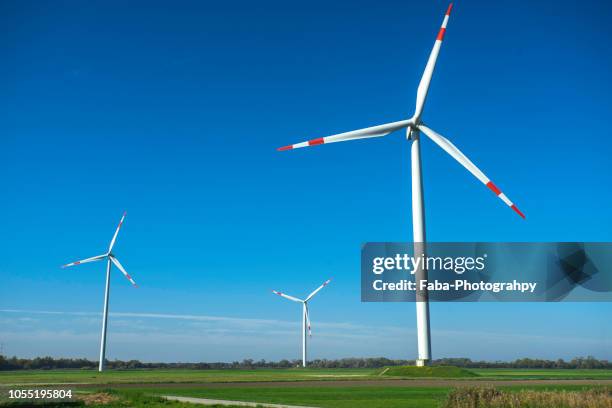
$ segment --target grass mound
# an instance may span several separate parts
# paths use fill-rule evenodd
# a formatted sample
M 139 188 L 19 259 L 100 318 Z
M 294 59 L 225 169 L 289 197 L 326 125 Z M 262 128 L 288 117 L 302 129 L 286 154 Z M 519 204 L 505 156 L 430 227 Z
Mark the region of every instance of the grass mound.
M 516 392 L 504 391 L 493 388 L 467 388 L 452 390 L 442 408 L 505 408 L 509 407 L 518 408 L 579 408 L 612 407 L 612 388 L 587 389 L 576 391 L 555 391 L 523 390 Z
M 381 371 L 380 375 L 385 376 L 417 377 L 436 378 L 457 378 L 476 377 L 479 375 L 466 369 L 452 366 L 429 366 L 425 367 L 407 366 L 395 366 L 386 368 Z

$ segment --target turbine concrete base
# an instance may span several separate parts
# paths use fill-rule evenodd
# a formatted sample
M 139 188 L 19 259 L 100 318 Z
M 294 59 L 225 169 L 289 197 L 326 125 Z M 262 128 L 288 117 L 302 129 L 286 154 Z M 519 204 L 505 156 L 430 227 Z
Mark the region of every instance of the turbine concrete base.
M 417 367 L 421 367 L 428 366 L 429 364 L 429 359 L 417 359 L 415 362 L 415 363 Z

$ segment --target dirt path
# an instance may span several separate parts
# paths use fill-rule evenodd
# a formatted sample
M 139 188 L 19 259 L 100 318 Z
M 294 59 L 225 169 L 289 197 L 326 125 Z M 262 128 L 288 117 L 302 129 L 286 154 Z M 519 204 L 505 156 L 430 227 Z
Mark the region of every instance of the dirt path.
M 315 408 L 313 407 L 298 406 L 292 405 L 278 404 L 238 401 L 222 400 L 199 398 L 188 397 L 170 396 L 164 396 L 163 398 L 173 401 L 177 401 L 203 405 L 218 405 L 235 406 L 254 407 L 277 408 Z

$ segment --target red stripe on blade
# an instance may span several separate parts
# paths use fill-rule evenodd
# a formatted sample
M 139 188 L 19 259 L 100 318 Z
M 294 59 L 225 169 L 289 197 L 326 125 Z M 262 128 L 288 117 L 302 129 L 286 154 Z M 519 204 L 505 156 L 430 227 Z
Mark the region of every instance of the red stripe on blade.
M 277 147 L 277 151 L 282 151 L 289 150 L 293 149 L 293 145 L 287 145 L 289 146 L 285 146 L 278 148 Z
M 450 3 L 446 12 L 446 15 L 449 16 L 450 16 L 451 11 L 453 6 L 453 3 Z
M 524 219 L 526 219 L 525 215 L 516 207 L 517 206 L 513 204 L 511 207 L 516 213 Z
M 315 139 L 308 141 L 308 145 L 311 146 L 315 145 L 324 144 L 324 138 L 319 138 Z
M 489 188 L 497 195 L 499 195 L 501 194 L 501 190 L 491 181 L 490 181 L 485 185 Z
M 441 27 L 436 40 L 443 41 L 446 29 Z

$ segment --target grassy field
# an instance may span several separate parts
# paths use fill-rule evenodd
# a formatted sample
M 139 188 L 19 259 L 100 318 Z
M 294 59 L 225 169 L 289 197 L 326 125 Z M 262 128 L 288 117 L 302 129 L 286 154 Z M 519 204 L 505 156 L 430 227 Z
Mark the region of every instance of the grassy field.
M 311 387 L 265 387 L 249 388 L 186 389 L 164 390 L 162 392 L 154 391 L 160 395 L 171 395 L 239 401 L 248 401 L 330 408 L 434 408 L 439 406 L 445 399 L 450 389 L 446 387 L 409 387 L 411 388 L 375 386 L 359 387 L 331 387 L 327 388 Z
M 122 383 L 203 382 L 240 382 L 263 381 L 335 380 L 344 379 L 377 378 L 379 370 L 371 369 L 268 369 L 246 370 L 154 370 L 114 370 L 101 373 L 93 370 L 28 370 L 0 372 L 0 384 L 26 384 L 30 383 L 43 384 L 68 383 L 113 384 Z
M 194 388 L 166 389 L 162 392 L 150 388 L 123 390 L 93 389 L 86 391 L 79 391 L 78 398 L 69 403 L 51 402 L 25 405 L 0 399 L 0 407 L 30 407 L 61 408 L 86 406 L 92 408 L 130 407 L 137 408 L 195 408 L 191 404 L 167 401 L 159 396 L 168 394 L 191 397 L 287 404 L 326 408 L 484 408 L 528 407 L 533 408 L 555 408 L 566 407 L 557 402 L 567 400 L 575 403 L 567 407 L 582 408 L 609 407 L 612 400 L 612 388 L 567 386 L 534 386 L 532 387 L 501 387 L 497 389 L 465 388 L 455 391 L 448 387 L 412 387 L 408 388 L 370 387 L 332 387 L 328 388 L 306 387 L 279 387 L 212 389 L 205 390 Z M 490 399 L 496 404 L 482 404 L 483 396 L 492 394 L 495 398 Z M 588 394 L 604 395 L 605 399 L 595 400 Z M 474 394 L 481 401 L 481 405 L 474 405 Z M 524 405 L 519 405 L 515 402 L 525 398 Z
M 340 380 L 375 379 L 384 380 L 392 377 L 380 376 L 381 369 L 259 369 L 254 370 L 113 370 L 102 373 L 92 370 L 25 370 L 0 372 L 0 385 L 19 384 L 51 384 L 70 383 L 93 384 L 146 383 L 188 383 L 269 381 Z M 612 379 L 612 370 L 557 370 L 535 369 L 469 369 L 482 379 Z M 394 376 L 391 378 L 414 378 L 408 373 L 404 376 Z
M 102 373 L 91 370 L 41 370 L 0 372 L 0 394 L 5 394 L 8 388 L 31 388 L 45 384 L 81 384 L 75 391 L 79 393 L 109 390 L 114 399 L 104 407 L 190 407 L 186 404 L 164 401 L 156 397 L 167 395 L 229 400 L 288 404 L 327 408 L 379 408 L 441 407 L 454 386 L 468 381 L 490 387 L 492 383 L 497 388 L 513 392 L 520 390 L 579 390 L 598 388 L 590 385 L 559 385 L 556 381 L 585 379 L 612 381 L 612 370 L 528 370 L 472 369 L 475 376 L 453 379 L 445 378 L 427 379 L 412 377 L 410 369 L 401 371 L 402 376 L 380 376 L 382 369 L 260 369 L 252 370 L 113 370 Z M 409 379 L 409 385 L 388 383 L 399 379 Z M 538 385 L 539 380 L 552 380 L 552 384 Z M 529 380 L 518 385 L 509 380 Z M 76 402 L 74 406 L 80 406 L 81 402 Z M 360 384 L 346 382 L 351 380 Z
M 70 401 L 10 401 L 0 398 L 0 407 L 5 408 L 65 408 L 76 407 L 99 408 L 190 408 L 198 407 L 191 404 L 182 402 L 170 401 L 160 397 L 139 393 L 124 393 L 111 390 L 101 390 L 103 391 L 90 392 L 86 393 L 82 392 L 75 395 L 75 398 Z M 214 405 L 208 407 L 217 408 L 238 408 L 238 407 Z
M 612 379 L 612 370 L 584 369 L 471 369 L 469 370 L 483 377 L 498 379 Z
M 394 367 L 388 367 L 382 370 L 380 374 L 383 376 L 387 376 L 409 378 L 471 378 L 478 377 L 479 375 L 470 370 L 457 367 L 447 366 L 416 367 L 414 366 L 396 366 Z
M 311 387 L 268 387 L 252 388 L 186 389 L 168 389 L 152 392 L 159 395 L 171 395 L 239 401 L 247 401 L 297 405 L 327 408 L 437 408 L 443 405 L 453 387 L 385 387 L 368 386 L 366 387 L 331 387 L 327 388 Z M 525 386 L 521 387 L 502 387 L 498 389 L 510 392 L 516 392 L 529 390 L 544 391 L 583 391 L 587 389 L 596 389 L 602 387 L 562 386 Z M 143 389 L 126 391 L 135 393 L 152 391 Z

